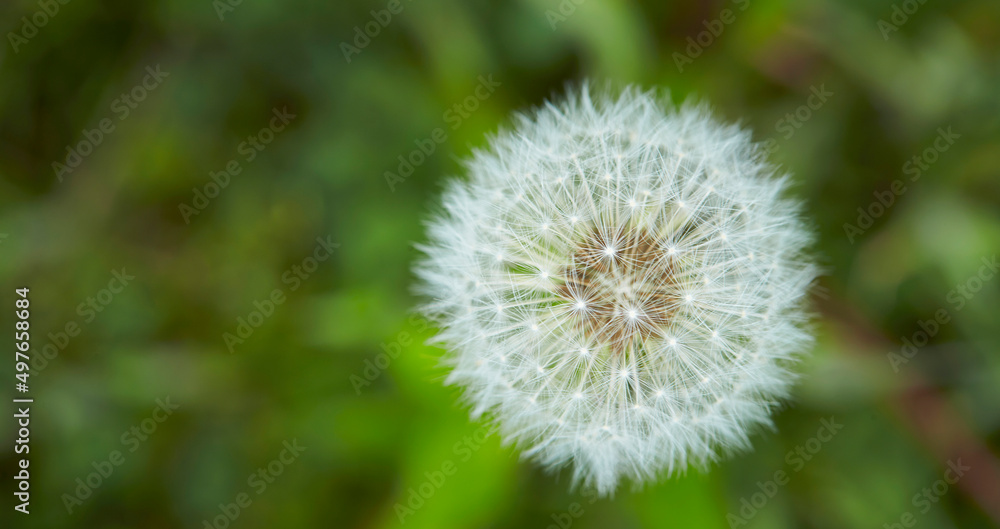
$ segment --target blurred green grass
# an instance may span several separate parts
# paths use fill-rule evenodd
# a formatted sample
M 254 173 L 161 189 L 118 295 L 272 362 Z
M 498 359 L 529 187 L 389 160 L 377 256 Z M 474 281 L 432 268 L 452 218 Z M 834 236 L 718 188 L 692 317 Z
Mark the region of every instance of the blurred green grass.
M 991 518 L 964 485 L 997 482 L 996 467 L 982 466 L 922 514 L 911 498 L 943 476 L 954 423 L 995 455 L 1000 444 L 999 283 L 990 280 L 958 311 L 947 295 L 1000 249 L 1000 98 L 1000 4 L 987 0 L 924 3 L 886 40 L 878 27 L 902 1 L 760 0 L 702 3 L 584 0 L 552 28 L 559 0 L 484 1 L 402 0 L 402 11 L 347 63 L 342 48 L 387 2 L 243 2 L 220 18 L 209 0 L 76 2 L 66 4 L 25 43 L 0 50 L 0 274 L 7 288 L 0 301 L 13 305 L 13 287 L 31 286 L 33 345 L 36 353 L 72 320 L 82 329 L 32 380 L 32 515 L 3 511 L 3 527 L 203 527 L 242 491 L 254 499 L 230 527 L 397 527 L 401 505 L 449 460 L 457 469 L 401 524 L 411 528 L 547 527 L 580 505 L 571 527 L 723 527 L 777 470 L 791 471 L 789 479 L 744 527 L 884 527 L 912 510 L 920 527 L 989 527 Z M 721 117 L 749 126 L 759 141 L 775 140 L 774 160 L 790 172 L 820 235 L 816 252 L 827 271 L 816 298 L 818 346 L 805 361 L 794 399 L 776 416 L 776 430 L 754 436 L 754 452 L 604 501 L 568 491 L 568 473 L 547 474 L 489 436 L 469 456 L 455 445 L 476 432 L 436 363 L 441 351 L 423 344 L 434 331 L 412 317 L 411 269 L 424 218 L 447 175 L 461 173 L 460 160 L 508 119 L 585 78 L 669 88 L 675 102 L 692 97 L 710 101 Z M 168 395 L 181 406 L 70 514 L 63 501 L 102 459 Z M 844 229 L 903 173 L 904 164 L 932 144 L 941 126 L 962 134 L 864 233 L 849 241 Z M 896 374 L 887 357 L 942 307 L 954 318 Z M 923 430 L 898 405 L 920 383 L 954 415 Z M 278 287 L 288 298 L 230 355 L 222 338 Z M 60 183 L 51 166 L 107 117 L 117 127 Z M 243 170 L 187 224 L 178 209 L 234 158 Z M 247 480 L 294 438 L 308 448 L 258 496 Z M 440 126 L 448 139 L 391 190 L 384 174 Z M 110 105 L 157 64 L 171 74 L 121 121 Z M 799 471 L 792 471 L 786 458 L 832 416 L 845 427 Z M 137 278 L 90 322 L 76 309 L 124 267 Z M 250 163 L 237 149 L 285 106 L 297 117 Z M 312 253 L 316 238 L 328 235 L 341 246 L 293 291 L 281 276 Z M 736 18 L 680 73 L 675 57 L 728 7 Z M 444 114 L 473 93 L 482 74 L 502 84 L 453 129 Z M 834 94 L 788 137 L 780 124 L 822 85 Z M 15 33 L 41 7 L 27 0 L 0 6 L 1 27 Z M 402 342 L 399 354 L 362 387 L 356 382 L 386 347 Z M 16 437 L 12 419 L 0 421 L 3 440 Z M 2 454 L 5 470 L 17 464 L 10 449 Z

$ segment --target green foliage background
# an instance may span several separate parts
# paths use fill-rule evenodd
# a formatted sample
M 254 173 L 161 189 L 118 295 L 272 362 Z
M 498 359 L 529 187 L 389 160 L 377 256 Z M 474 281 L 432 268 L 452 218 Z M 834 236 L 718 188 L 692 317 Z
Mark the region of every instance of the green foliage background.
M 402 0 L 400 13 L 348 62 L 342 49 L 387 1 L 246 0 L 219 16 L 212 0 L 70 2 L 18 47 L 6 36 L 0 57 L 0 326 L 12 352 L 14 287 L 30 287 L 33 355 L 75 321 L 81 332 L 31 377 L 31 515 L 12 511 L 15 429 L 8 398 L 0 423 L 4 528 L 201 528 L 244 491 L 253 501 L 229 526 L 242 529 L 284 527 L 380 528 L 401 526 L 398 508 L 447 461 L 457 470 L 401 523 L 409 528 L 544 528 L 570 517 L 574 528 L 723 528 L 779 469 L 791 478 L 740 528 L 882 528 L 912 511 L 918 527 L 992 527 L 1000 500 L 997 454 L 1000 443 L 1000 281 L 990 280 L 960 308 L 947 296 L 1000 250 L 1000 5 L 994 0 L 927 1 L 886 39 L 878 21 L 892 22 L 893 2 L 852 0 L 670 2 L 611 0 Z M 455 446 L 477 433 L 436 364 L 442 351 L 422 344 L 434 331 L 411 315 L 413 244 L 423 239 L 422 223 L 447 175 L 461 173 L 460 160 L 506 120 L 585 78 L 668 88 L 676 102 L 694 96 L 711 102 L 722 119 L 743 121 L 760 141 L 774 140 L 774 160 L 790 171 L 818 231 L 817 254 L 827 270 L 816 295 L 818 345 L 802 366 L 795 396 L 776 417 L 776 430 L 755 435 L 753 452 L 603 501 L 568 491 L 567 473 L 547 474 L 492 437 Z M 862 234 L 849 241 L 844 228 L 904 174 L 903 167 L 950 127 L 961 136 Z M 896 373 L 888 356 L 941 308 L 952 319 Z M 52 167 L 106 117 L 117 127 L 61 183 Z M 440 126 L 448 137 L 410 176 L 390 189 L 384 174 Z M 277 288 L 288 298 L 231 353 L 222 338 Z M 243 170 L 187 224 L 179 208 L 234 158 Z M 284 106 L 297 117 L 250 163 L 237 147 Z M 63 498 L 114 450 L 124 450 L 124 462 L 68 514 Z M 973 470 L 924 512 L 912 500 L 958 457 Z M 258 495 L 246 480 L 294 439 L 307 449 Z M 281 278 L 327 236 L 341 246 L 295 291 Z M 180 407 L 131 453 L 120 439 L 167 396 Z M 157 65 L 170 74 L 122 120 L 111 105 Z M 122 268 L 136 278 L 89 322 L 78 309 Z M 675 58 L 728 7 L 736 19 L 680 72 Z M 480 76 L 491 76 L 502 85 L 453 130 L 444 113 L 473 94 Z M 830 416 L 844 427 L 797 471 L 786 455 L 808 442 Z M 16 0 L 0 5 L 0 29 L 17 33 L 40 6 L 33 0 Z M 781 128 L 818 87 L 834 94 L 795 129 Z M 401 353 L 367 385 L 356 384 L 380 355 L 399 345 Z M 13 353 L 0 366 L 4 394 L 14 398 Z

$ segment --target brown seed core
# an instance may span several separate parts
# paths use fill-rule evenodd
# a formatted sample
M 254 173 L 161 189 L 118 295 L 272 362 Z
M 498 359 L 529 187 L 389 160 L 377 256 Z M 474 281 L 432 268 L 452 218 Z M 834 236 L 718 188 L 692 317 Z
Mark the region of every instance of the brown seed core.
M 599 344 L 606 344 L 614 354 L 619 354 L 651 336 L 662 336 L 677 307 L 677 299 L 672 262 L 654 235 L 643 229 L 624 229 L 608 232 L 595 229 L 582 239 L 574 251 L 571 264 L 562 271 L 564 282 L 556 287 L 555 292 L 567 302 L 582 328 Z

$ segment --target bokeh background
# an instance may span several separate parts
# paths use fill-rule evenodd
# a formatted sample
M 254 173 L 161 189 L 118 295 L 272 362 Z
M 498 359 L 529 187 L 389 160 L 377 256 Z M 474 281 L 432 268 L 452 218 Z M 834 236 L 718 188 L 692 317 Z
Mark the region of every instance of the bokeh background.
M 31 287 L 31 515 L 13 511 L 15 452 L 13 354 L 2 363 L 3 528 L 317 528 L 769 528 L 996 527 L 1000 517 L 1000 280 L 985 264 L 1000 251 L 1000 5 L 994 0 L 736 0 L 707 2 L 586 0 L 163 1 L 7 0 L 0 10 L 0 217 L 0 328 L 12 351 L 15 287 Z M 776 429 L 753 436 L 755 451 L 603 501 L 568 489 L 568 474 L 541 471 L 468 418 L 437 364 L 442 351 L 424 344 L 434 330 L 412 313 L 411 270 L 424 219 L 447 176 L 461 173 L 461 161 L 515 111 L 526 110 L 585 78 L 668 89 L 677 103 L 693 96 L 710 102 L 721 118 L 749 126 L 793 179 L 819 234 L 815 252 L 827 271 L 815 290 L 817 346 L 802 364 L 796 394 L 775 417 Z M 400 180 L 400 161 L 435 135 L 444 139 Z M 918 349 L 902 349 L 922 332 L 942 309 L 947 318 Z M 939 482 L 958 460 L 970 470 L 944 490 Z M 310 262 L 319 240 L 336 246 L 328 259 Z M 889 207 L 871 209 L 879 198 L 904 183 Z M 486 97 L 475 97 L 481 77 L 495 84 Z M 830 420 L 841 426 L 831 438 L 819 430 Z M 788 483 L 769 484 L 781 470 Z

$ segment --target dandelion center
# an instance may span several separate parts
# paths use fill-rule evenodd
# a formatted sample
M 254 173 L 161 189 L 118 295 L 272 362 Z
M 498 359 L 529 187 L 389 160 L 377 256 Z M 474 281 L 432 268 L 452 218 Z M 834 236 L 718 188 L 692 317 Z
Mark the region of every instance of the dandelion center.
M 622 229 L 610 234 L 596 229 L 583 237 L 567 260 L 568 264 L 562 272 L 562 281 L 553 288 L 556 295 L 567 305 L 586 306 L 588 310 L 575 312 L 576 324 L 595 342 L 604 346 L 614 354 L 619 354 L 654 336 L 662 336 L 677 308 L 678 297 L 673 272 L 675 265 L 672 258 L 663 252 L 659 241 L 646 229 Z

